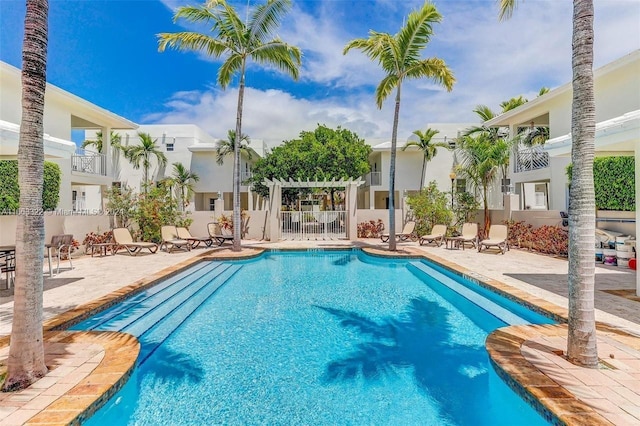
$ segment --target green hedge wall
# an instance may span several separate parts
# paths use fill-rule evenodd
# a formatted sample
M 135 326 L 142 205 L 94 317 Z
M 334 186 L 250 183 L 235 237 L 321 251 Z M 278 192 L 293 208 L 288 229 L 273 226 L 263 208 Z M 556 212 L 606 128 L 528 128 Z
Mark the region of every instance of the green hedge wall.
M 0 214 L 11 214 L 19 208 L 19 203 L 20 189 L 18 183 L 18 167 L 17 160 L 0 160 Z M 59 200 L 59 196 L 61 176 L 61 171 L 59 167 L 56 163 L 44 161 L 43 210 L 53 210 L 57 207 Z
M 596 203 L 596 208 L 600 210 L 631 211 L 635 211 L 635 166 L 634 157 L 630 156 L 622 157 L 599 157 L 594 159 L 594 183 Z M 572 167 L 572 163 L 567 168 L 567 174 L 571 180 Z

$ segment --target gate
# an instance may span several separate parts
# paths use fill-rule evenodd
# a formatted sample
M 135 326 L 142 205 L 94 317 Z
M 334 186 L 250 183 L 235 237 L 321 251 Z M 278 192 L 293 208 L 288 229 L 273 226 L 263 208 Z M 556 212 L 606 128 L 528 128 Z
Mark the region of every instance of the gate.
M 280 214 L 280 239 L 285 240 L 334 240 L 347 238 L 346 219 L 347 215 L 347 211 L 282 211 Z

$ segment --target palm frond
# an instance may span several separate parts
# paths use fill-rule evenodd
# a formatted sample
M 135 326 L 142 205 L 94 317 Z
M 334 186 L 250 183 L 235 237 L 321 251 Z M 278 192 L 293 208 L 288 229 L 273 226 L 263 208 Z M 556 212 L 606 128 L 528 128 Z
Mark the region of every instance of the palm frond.
M 281 18 L 287 13 L 291 6 L 291 0 L 270 0 L 265 4 L 258 6 L 253 13 L 247 26 L 249 34 L 249 39 L 256 39 L 263 43 L 265 43 L 275 29 L 279 26 Z
M 217 58 L 221 56 L 225 51 L 229 50 L 233 51 L 235 47 L 222 41 L 207 35 L 193 32 L 180 32 L 178 33 L 163 33 L 157 34 L 158 40 L 158 50 L 163 53 L 167 47 L 174 48 L 178 50 L 191 50 L 204 51 L 209 55 Z
M 210 8 L 199 6 L 184 6 L 178 8 L 175 13 L 173 19 L 174 23 L 182 18 L 195 23 L 202 22 L 217 21 L 216 16 Z
M 218 82 L 222 88 L 226 88 L 229 85 L 234 74 L 243 67 L 243 63 L 246 59 L 240 54 L 235 52 L 229 56 L 219 68 L 217 78 Z
M 234 8 L 225 2 L 220 2 L 222 7 L 220 9 L 218 13 L 218 19 L 216 28 L 221 38 L 227 40 L 227 44 L 235 46 L 236 50 L 240 52 L 246 51 L 249 42 L 247 38 L 247 29 L 244 23 Z
M 279 40 L 275 40 L 262 45 L 250 52 L 252 59 L 258 63 L 269 65 L 273 65 L 281 71 L 287 73 L 297 80 L 299 75 L 299 66 L 301 62 L 301 52 L 297 47 L 289 45 Z
M 516 0 L 497 0 L 499 3 L 499 20 L 502 21 L 509 19 L 512 17 L 516 4 Z
M 481 105 L 477 105 L 473 111 L 477 115 L 478 115 L 483 122 L 492 119 L 496 117 L 496 115 L 488 106 L 480 104 Z
M 406 24 L 397 35 L 398 45 L 402 54 L 399 58 L 399 63 L 405 63 L 409 60 L 418 60 L 422 49 L 427 45 L 433 32 L 432 23 L 438 23 L 443 19 L 433 4 L 426 1 L 422 8 L 410 13 Z
M 430 58 L 428 59 L 422 60 L 415 62 L 408 66 L 406 72 L 406 76 L 412 78 L 421 78 L 425 77 L 430 78 L 440 85 L 444 87 L 449 91 L 451 91 L 456 81 L 452 71 L 448 67 L 442 59 L 436 58 Z
M 379 84 L 376 89 L 375 95 L 376 103 L 380 110 L 384 101 L 393 90 L 400 83 L 400 79 L 395 75 L 387 75 Z

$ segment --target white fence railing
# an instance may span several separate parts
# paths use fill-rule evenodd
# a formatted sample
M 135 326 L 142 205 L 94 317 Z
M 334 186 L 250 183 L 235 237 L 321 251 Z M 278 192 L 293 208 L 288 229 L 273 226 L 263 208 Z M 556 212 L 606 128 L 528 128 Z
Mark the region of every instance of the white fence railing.
M 306 211 L 304 212 L 292 211 L 281 212 L 280 239 L 287 240 L 333 240 L 346 238 L 346 211 Z
M 549 167 L 549 153 L 543 150 L 542 145 L 538 145 L 531 147 L 517 150 L 515 154 L 514 171 L 516 173 L 536 170 Z
M 365 175 L 365 186 L 378 186 L 382 185 L 382 177 L 381 172 L 370 172 L 369 174 Z
M 105 155 L 96 153 L 85 153 L 83 154 L 77 153 L 72 156 L 72 170 L 80 172 L 105 176 L 107 175 L 107 160 Z

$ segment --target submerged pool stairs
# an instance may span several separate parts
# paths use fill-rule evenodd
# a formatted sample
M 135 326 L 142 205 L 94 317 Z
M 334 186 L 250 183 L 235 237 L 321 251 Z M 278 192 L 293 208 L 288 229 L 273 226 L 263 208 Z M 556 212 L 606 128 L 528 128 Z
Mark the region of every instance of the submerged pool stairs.
M 442 284 L 475 304 L 496 317 L 508 325 L 523 325 L 530 324 L 530 322 L 487 298 L 435 269 L 421 262 L 410 262 L 408 266 L 433 277 Z
M 221 263 L 205 263 L 200 266 L 186 270 L 102 313 L 72 328 L 74 329 L 108 331 L 122 331 L 136 336 L 141 344 L 141 352 L 138 358 L 138 364 L 142 364 L 153 352 L 158 346 L 208 298 L 243 266 Z

